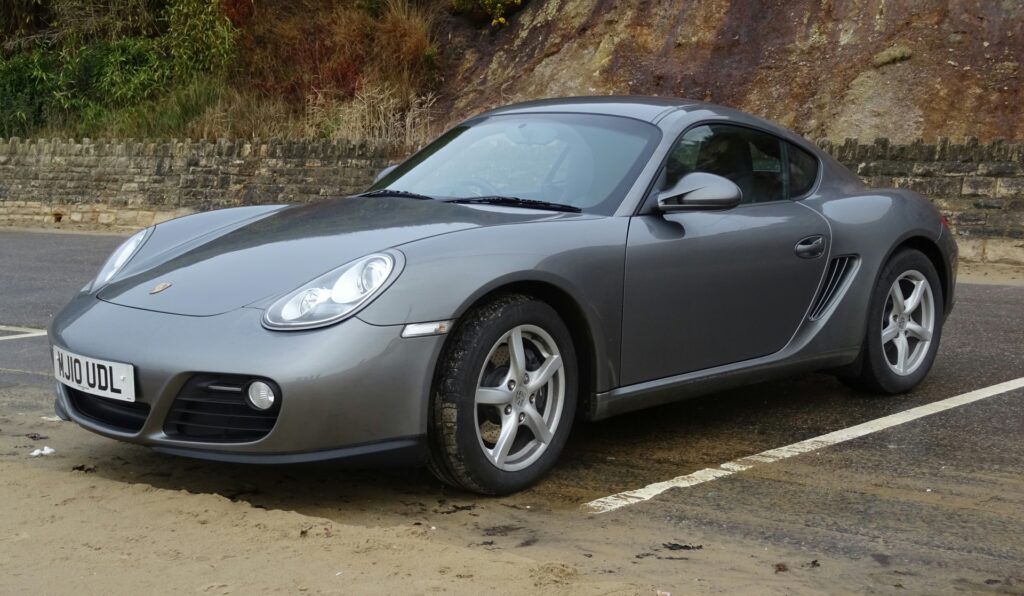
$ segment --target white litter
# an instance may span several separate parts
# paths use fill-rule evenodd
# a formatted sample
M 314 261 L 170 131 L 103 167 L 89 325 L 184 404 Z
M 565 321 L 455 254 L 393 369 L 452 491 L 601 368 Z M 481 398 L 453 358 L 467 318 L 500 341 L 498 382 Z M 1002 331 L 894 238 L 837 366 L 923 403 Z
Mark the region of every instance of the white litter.
M 45 421 L 52 422 L 60 422 L 63 420 L 57 416 L 42 416 L 41 419 Z
M 42 447 L 44 448 L 33 450 L 29 455 L 29 457 L 33 457 L 46 456 L 55 453 L 55 450 L 47 446 Z

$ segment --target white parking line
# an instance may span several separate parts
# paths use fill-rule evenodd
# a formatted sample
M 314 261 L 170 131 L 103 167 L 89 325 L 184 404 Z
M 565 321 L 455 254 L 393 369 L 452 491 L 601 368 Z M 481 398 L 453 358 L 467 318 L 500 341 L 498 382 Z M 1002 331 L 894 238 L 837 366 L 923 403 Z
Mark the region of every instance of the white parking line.
M 0 325 L 0 332 L 7 332 L 14 333 L 14 335 L 0 336 L 0 341 L 43 336 L 47 334 L 46 329 L 38 329 L 21 327 Z
M 793 444 L 769 450 L 721 464 L 718 468 L 708 468 L 663 482 L 654 483 L 642 488 L 605 497 L 586 503 L 584 507 L 594 513 L 603 513 L 648 500 L 672 488 L 693 486 L 749 469 L 758 464 L 770 463 L 854 439 L 927 416 L 1024 387 L 1024 377 L 1015 379 L 914 408 Z

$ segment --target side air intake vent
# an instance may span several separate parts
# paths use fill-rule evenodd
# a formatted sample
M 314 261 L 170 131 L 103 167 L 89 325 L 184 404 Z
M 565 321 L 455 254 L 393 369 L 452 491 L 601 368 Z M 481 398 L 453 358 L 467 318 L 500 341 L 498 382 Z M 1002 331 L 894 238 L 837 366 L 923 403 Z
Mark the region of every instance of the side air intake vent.
M 828 265 L 824 281 L 812 305 L 809 316 L 810 320 L 817 320 L 832 304 L 839 290 L 853 270 L 857 257 L 850 255 L 834 257 Z

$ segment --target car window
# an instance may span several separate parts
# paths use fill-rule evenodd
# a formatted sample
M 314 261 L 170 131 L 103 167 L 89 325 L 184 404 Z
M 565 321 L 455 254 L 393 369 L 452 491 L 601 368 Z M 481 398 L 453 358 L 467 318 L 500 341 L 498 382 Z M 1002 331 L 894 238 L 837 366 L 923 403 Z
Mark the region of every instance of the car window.
M 694 172 L 704 172 L 719 175 L 729 179 L 739 186 L 743 194 L 742 202 L 751 203 L 781 200 L 787 196 L 786 189 L 787 176 L 783 164 L 782 141 L 772 135 L 743 127 L 721 124 L 698 126 L 687 131 L 670 151 L 666 164 L 663 189 L 669 188 L 685 175 Z
M 555 137 L 542 144 L 519 144 L 514 142 L 504 133 L 482 135 L 454 151 L 451 159 L 438 164 L 421 182 L 425 194 L 448 196 L 454 190 L 452 182 L 462 180 L 465 194 L 472 194 L 479 190 L 485 194 L 497 194 L 519 196 L 523 198 L 538 198 L 545 190 L 545 185 L 558 179 L 564 179 L 564 156 L 569 148 L 569 142 L 564 138 Z M 499 160 L 492 159 L 497 154 L 503 158 Z
M 662 134 L 654 125 L 637 120 L 610 116 L 571 114 L 527 114 L 494 116 L 455 128 L 409 159 L 374 185 L 374 189 L 387 188 L 417 193 L 444 199 L 499 195 L 569 204 L 590 213 L 613 214 L 653 152 Z
M 788 151 L 790 180 L 790 198 L 800 197 L 810 192 L 817 178 L 818 168 L 818 163 L 816 158 L 808 152 L 789 143 Z

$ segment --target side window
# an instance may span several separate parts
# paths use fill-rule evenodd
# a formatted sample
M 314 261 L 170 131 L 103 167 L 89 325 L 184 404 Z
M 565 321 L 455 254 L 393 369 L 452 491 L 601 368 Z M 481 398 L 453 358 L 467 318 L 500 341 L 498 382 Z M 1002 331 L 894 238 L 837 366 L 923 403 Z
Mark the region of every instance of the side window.
M 789 143 L 788 149 L 790 185 L 790 198 L 800 197 L 808 193 L 812 188 L 817 178 L 818 162 L 810 153 Z
M 676 144 L 670 152 L 665 171 L 665 181 L 662 188 L 669 188 L 690 172 L 704 172 L 719 175 L 731 180 L 742 190 L 744 203 L 775 201 L 786 198 L 786 179 L 789 174 L 785 171 L 781 140 L 769 134 L 742 127 L 720 124 L 697 126 L 687 132 Z
M 756 132 L 749 133 L 754 185 L 754 198 L 751 202 L 777 201 L 786 198 L 785 189 L 785 177 L 783 169 L 782 148 L 781 142 L 774 137 Z

